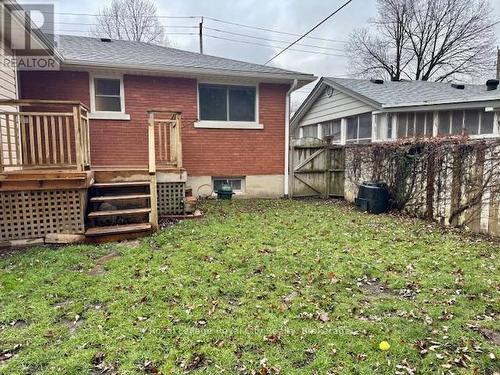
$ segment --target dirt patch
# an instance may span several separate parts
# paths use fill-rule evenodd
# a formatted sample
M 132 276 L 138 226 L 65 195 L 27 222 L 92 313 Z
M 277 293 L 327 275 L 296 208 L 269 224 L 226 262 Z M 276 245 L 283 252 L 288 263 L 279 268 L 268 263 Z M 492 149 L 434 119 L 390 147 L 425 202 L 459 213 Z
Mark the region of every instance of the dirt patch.
M 28 326 L 27 322 L 21 319 L 19 320 L 15 320 L 10 323 L 10 325 L 14 328 L 20 329 L 24 328 Z
M 78 328 L 82 325 L 83 321 L 81 318 L 82 317 L 77 316 L 74 320 L 66 319 L 65 318 L 62 322 L 67 326 L 70 334 L 74 334 Z
M 484 328 L 480 328 L 479 331 L 484 337 L 495 344 L 495 345 L 500 346 L 500 332 Z
M 140 246 L 140 241 L 138 240 L 127 240 L 125 241 L 119 242 L 119 245 L 122 246 L 129 248 L 135 248 Z
M 99 264 L 97 264 L 89 271 L 89 275 L 94 276 L 100 276 L 105 274 L 105 270 L 103 266 Z
M 116 258 L 120 257 L 120 254 L 116 252 L 112 252 L 96 260 L 95 266 L 88 273 L 92 276 L 99 276 L 104 274 L 105 272 L 104 264 Z
M 358 286 L 364 295 L 368 296 L 377 297 L 386 297 L 393 296 L 393 292 L 388 288 L 381 283 L 375 278 L 370 279 L 366 277 L 362 277 L 364 278 L 358 279 Z
M 159 219 L 159 225 L 160 229 L 164 229 L 174 225 L 178 223 L 180 220 L 177 218 L 163 217 Z
M 64 300 L 53 304 L 53 307 L 57 309 L 60 309 L 73 303 L 72 301 L 68 300 Z
M 20 350 L 22 346 L 20 344 L 16 344 L 14 347 L 0 352 L 0 363 L 4 362 L 10 359 Z

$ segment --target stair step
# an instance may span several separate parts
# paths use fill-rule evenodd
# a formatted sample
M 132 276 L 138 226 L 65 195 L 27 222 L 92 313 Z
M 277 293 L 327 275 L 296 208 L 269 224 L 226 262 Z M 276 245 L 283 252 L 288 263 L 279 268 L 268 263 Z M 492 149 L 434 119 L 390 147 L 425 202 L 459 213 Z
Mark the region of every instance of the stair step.
M 150 194 L 135 194 L 133 195 L 121 195 L 99 196 L 90 198 L 91 203 L 92 202 L 98 202 L 117 201 L 132 200 L 139 199 L 143 199 L 150 198 Z
M 85 232 L 86 236 L 92 237 L 93 236 L 101 236 L 132 233 L 148 231 L 151 230 L 151 223 L 139 223 L 137 224 L 131 224 L 110 226 L 98 227 L 90 228 Z
M 114 182 L 98 183 L 94 183 L 91 187 L 98 188 L 114 188 L 129 187 L 133 187 L 150 186 L 150 182 L 148 181 L 136 181 L 132 182 Z
M 91 212 L 88 214 L 88 218 L 99 218 L 103 217 L 122 216 L 130 216 L 142 214 L 146 214 L 151 212 L 151 208 L 140 208 L 136 209 L 125 209 L 121 210 L 105 211 L 97 211 Z

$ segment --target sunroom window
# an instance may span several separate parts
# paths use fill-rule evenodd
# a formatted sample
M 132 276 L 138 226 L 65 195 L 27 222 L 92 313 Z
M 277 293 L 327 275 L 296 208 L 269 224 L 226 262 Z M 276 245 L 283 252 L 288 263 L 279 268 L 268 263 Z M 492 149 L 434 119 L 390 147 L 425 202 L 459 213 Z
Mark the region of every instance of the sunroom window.
M 367 113 L 358 116 L 350 117 L 346 118 L 346 143 L 370 143 L 372 135 L 372 113 Z
M 303 131 L 302 136 L 304 138 L 318 138 L 318 127 L 315 123 L 314 125 L 310 125 L 302 127 Z
M 224 121 L 247 122 L 256 122 L 256 86 L 250 86 L 222 85 L 208 84 L 199 84 L 199 116 L 201 121 Z
M 338 144 L 341 140 L 341 119 L 337 119 L 335 120 L 326 122 L 322 124 L 323 128 L 323 136 L 324 138 L 328 138 L 333 142 Z
M 439 124 L 438 129 L 438 135 L 458 135 L 462 134 L 473 135 L 484 135 L 493 134 L 494 130 L 494 112 L 486 112 L 483 110 L 474 110 L 440 111 L 438 115 Z

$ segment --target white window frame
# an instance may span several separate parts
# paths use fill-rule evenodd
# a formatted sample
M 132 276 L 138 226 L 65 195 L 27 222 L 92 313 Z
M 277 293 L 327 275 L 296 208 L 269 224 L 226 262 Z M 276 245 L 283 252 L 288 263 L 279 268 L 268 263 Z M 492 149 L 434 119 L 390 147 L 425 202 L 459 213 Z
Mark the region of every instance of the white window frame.
M 361 142 L 359 141 L 364 141 L 369 140 L 370 142 L 369 143 L 373 142 L 373 126 L 374 128 L 373 119 L 373 114 L 370 112 L 364 112 L 366 113 L 362 113 L 355 115 L 345 117 L 345 136 L 344 141 L 346 142 L 342 144 L 358 144 Z M 370 115 L 371 123 L 371 130 L 370 137 L 363 138 L 359 138 L 360 117 L 364 115 Z M 356 131 L 357 137 L 356 139 L 347 139 L 347 119 L 352 117 L 356 117 L 357 121 L 357 127 Z
M 103 74 L 89 74 L 90 96 L 90 107 L 91 111 L 89 114 L 89 119 L 98 119 L 121 120 L 130 120 L 130 115 L 125 112 L 125 93 L 124 86 L 123 75 Z M 120 101 L 121 111 L 96 111 L 95 102 L 95 79 L 111 79 L 120 81 Z
M 333 130 L 334 123 L 337 122 L 340 126 L 340 139 L 336 141 L 331 138 L 330 139 L 333 144 L 341 144 L 342 140 L 342 119 L 340 118 L 337 118 L 333 119 L 324 121 L 319 124 L 318 125 L 318 135 L 321 135 L 320 139 L 324 140 L 327 137 L 323 129 L 323 126 L 328 126 L 328 133 L 329 133 L 328 137 L 332 137 L 331 130 Z
M 259 83 L 238 82 L 204 81 L 198 81 L 196 90 L 197 92 L 197 116 L 198 120 L 194 124 L 195 128 L 224 129 L 251 129 L 255 130 L 264 128 L 264 125 L 259 122 Z M 212 85 L 235 86 L 255 87 L 255 121 L 251 122 L 252 121 L 208 120 L 200 120 L 200 102 L 199 87 L 203 84 Z M 229 94 L 227 95 L 227 101 L 229 101 Z M 227 109 L 229 112 L 229 102 L 228 103 Z
M 489 138 L 498 137 L 500 134 L 500 125 L 498 122 L 500 116 L 499 112 L 487 107 L 486 109 L 478 108 L 452 109 L 442 110 L 450 113 L 450 117 L 447 126 L 448 134 L 439 135 L 439 113 L 442 112 L 437 110 L 431 111 L 412 111 L 390 112 L 375 112 L 374 117 L 392 114 L 392 134 L 389 138 L 381 139 L 377 137 L 379 130 L 378 128 L 373 130 L 373 142 L 379 142 L 394 141 L 398 139 L 411 138 L 417 138 L 415 134 L 416 128 L 417 113 L 426 113 L 424 120 L 424 138 L 446 137 L 464 135 L 463 131 L 465 128 L 465 111 L 470 110 L 477 110 L 479 114 L 478 132 L 480 133 L 481 131 L 483 117 L 485 112 L 495 112 L 494 118 L 493 129 L 493 133 L 468 135 L 469 138 L 474 139 Z M 462 119 L 462 133 L 453 135 L 451 133 L 453 121 L 453 112 L 456 112 L 460 110 L 463 114 Z M 398 138 L 397 131 L 401 114 L 406 114 L 407 116 L 404 125 L 404 130 L 405 136 L 402 138 Z M 408 125 L 413 125 L 414 131 L 414 135 L 411 137 L 408 136 Z M 413 124 L 408 123 L 408 113 L 414 113 Z M 427 114 L 432 113 L 432 123 L 430 123 Z M 380 125 L 376 122 L 376 126 Z M 432 130 L 428 133 L 428 129 Z M 387 125 L 384 122 L 384 127 Z
M 474 135 L 470 135 L 470 138 L 475 139 L 490 138 L 499 137 L 500 133 L 500 123 L 499 125 L 500 117 L 499 112 L 490 110 L 488 107 L 483 110 L 479 110 L 479 117 L 478 132 L 479 134 Z M 492 133 L 482 134 L 481 135 L 481 131 L 483 115 L 486 112 L 494 112 L 493 115 L 493 124 Z
M 241 182 L 241 189 L 236 189 L 232 191 L 237 195 L 245 194 L 246 188 L 246 177 L 236 176 L 238 177 L 223 177 L 215 176 L 217 177 L 212 177 L 212 186 L 213 194 L 211 195 L 216 195 L 215 186 L 215 181 L 218 180 L 240 180 Z

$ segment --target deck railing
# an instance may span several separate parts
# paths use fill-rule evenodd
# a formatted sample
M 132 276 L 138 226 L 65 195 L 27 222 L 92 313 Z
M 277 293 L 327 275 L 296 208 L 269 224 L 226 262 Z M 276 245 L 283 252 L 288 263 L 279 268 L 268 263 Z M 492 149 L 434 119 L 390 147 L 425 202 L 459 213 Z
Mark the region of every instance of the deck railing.
M 181 113 L 177 112 L 156 110 L 154 111 L 149 111 L 149 132 L 153 133 L 156 164 L 158 168 L 182 168 L 182 153 L 181 130 L 182 125 L 181 120 Z
M 166 168 L 182 168 L 182 147 L 181 134 L 182 128 L 181 113 L 165 110 L 148 110 L 149 117 L 148 124 L 148 141 L 149 161 L 148 166 L 150 178 L 151 212 L 150 219 L 153 229 L 158 229 L 157 193 L 157 178 L 156 173 L 157 169 Z
M 88 169 L 90 165 L 90 148 L 88 110 L 84 105 L 78 102 L 66 101 L 38 100 L 0 100 L 0 172 L 7 170 L 52 168 L 53 169 L 74 169 L 80 171 Z

